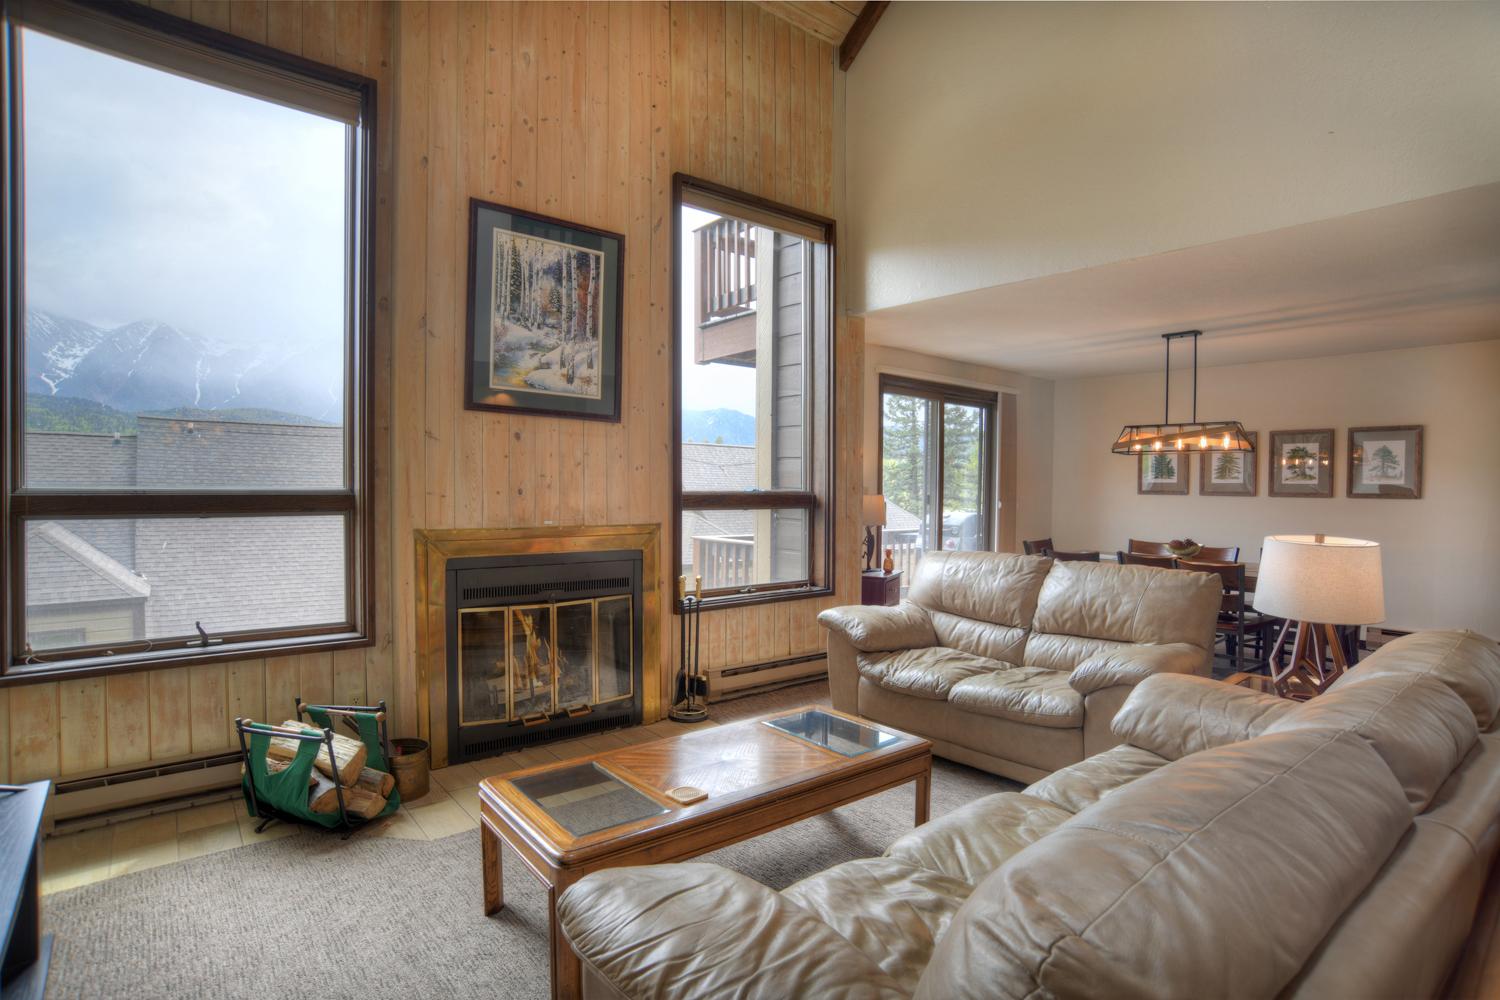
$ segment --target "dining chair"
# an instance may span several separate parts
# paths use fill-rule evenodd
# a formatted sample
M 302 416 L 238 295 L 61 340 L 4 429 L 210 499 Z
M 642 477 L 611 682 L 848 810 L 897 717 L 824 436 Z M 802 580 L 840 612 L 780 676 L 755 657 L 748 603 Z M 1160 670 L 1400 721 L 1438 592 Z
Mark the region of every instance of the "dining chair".
M 1233 657 L 1237 673 L 1244 670 L 1244 653 L 1247 635 L 1253 635 L 1256 654 L 1256 667 L 1262 666 L 1269 658 L 1272 632 L 1277 622 L 1274 618 L 1252 610 L 1246 610 L 1245 567 L 1243 563 L 1179 559 L 1176 566 L 1181 570 L 1201 572 L 1219 576 L 1224 590 L 1216 626 L 1216 636 L 1224 639 L 1226 655 Z
M 1141 554 L 1157 556 L 1171 556 L 1172 553 L 1167 543 L 1133 539 L 1129 539 L 1126 552 L 1134 554 Z
M 1053 540 L 1049 537 L 1032 541 L 1023 541 L 1023 545 L 1024 553 L 1028 555 L 1048 555 L 1053 553 Z
M 1100 553 L 1096 551 L 1075 551 L 1051 550 L 1050 554 L 1056 561 L 1100 562 Z
M 1177 562 L 1176 558 L 1170 555 L 1159 555 L 1136 552 L 1129 552 L 1117 551 L 1117 558 L 1120 564 L 1125 565 L 1148 566 L 1169 569 L 1176 568 Z
M 1240 550 L 1239 546 L 1217 547 L 1201 546 L 1199 552 L 1192 558 L 1197 561 L 1207 562 L 1238 563 Z

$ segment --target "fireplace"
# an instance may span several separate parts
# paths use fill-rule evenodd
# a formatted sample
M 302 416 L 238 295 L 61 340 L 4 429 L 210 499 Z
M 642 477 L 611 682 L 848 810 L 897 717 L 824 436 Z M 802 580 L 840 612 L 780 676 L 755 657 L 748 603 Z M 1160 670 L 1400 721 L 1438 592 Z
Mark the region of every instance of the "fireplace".
M 643 646 L 642 553 L 636 549 L 449 558 L 445 565 L 448 761 L 459 763 L 554 740 L 570 738 L 641 723 L 643 707 Z

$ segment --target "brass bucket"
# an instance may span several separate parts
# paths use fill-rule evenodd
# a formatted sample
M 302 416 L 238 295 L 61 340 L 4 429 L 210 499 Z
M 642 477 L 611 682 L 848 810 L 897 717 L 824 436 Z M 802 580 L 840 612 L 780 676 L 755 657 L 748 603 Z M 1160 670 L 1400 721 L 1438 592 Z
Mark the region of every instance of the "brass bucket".
M 425 797 L 430 790 L 430 749 L 427 741 L 411 738 L 391 740 L 392 750 L 390 768 L 403 804 Z

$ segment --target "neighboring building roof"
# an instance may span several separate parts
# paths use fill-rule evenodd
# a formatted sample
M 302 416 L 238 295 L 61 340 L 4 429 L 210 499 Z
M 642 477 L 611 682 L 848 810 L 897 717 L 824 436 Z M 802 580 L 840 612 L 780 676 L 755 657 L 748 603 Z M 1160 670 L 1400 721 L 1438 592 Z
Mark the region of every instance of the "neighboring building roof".
M 24 477 L 27 486 L 65 489 L 82 488 L 130 488 L 136 485 L 136 437 L 122 435 L 27 431 L 25 436 Z
M 887 496 L 886 501 L 887 508 L 885 529 L 887 532 L 914 531 L 921 529 L 921 521 L 917 516 L 892 501 Z
M 682 490 L 687 491 L 737 491 L 754 489 L 756 482 L 756 453 L 754 445 L 732 445 L 683 442 L 681 446 L 682 466 Z
M 57 522 L 29 523 L 26 533 L 26 602 L 29 607 L 149 598 L 152 592 L 149 583 Z
M 275 489 L 340 488 L 343 484 L 343 428 L 327 426 L 195 420 L 138 416 L 137 485 L 145 488 Z

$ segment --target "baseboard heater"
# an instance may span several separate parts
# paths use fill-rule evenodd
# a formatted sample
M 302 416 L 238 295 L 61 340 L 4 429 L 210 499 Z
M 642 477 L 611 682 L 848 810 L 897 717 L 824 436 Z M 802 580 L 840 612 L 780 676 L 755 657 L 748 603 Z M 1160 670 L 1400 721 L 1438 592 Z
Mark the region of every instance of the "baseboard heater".
M 709 689 L 708 700 L 711 702 L 729 697 L 739 697 L 759 690 L 813 677 L 825 670 L 826 653 L 815 653 L 779 660 L 709 671 Z
M 51 824 L 55 824 L 98 814 L 130 809 L 194 795 L 234 788 L 240 781 L 240 754 L 234 752 L 93 777 L 57 782 L 48 812 Z

